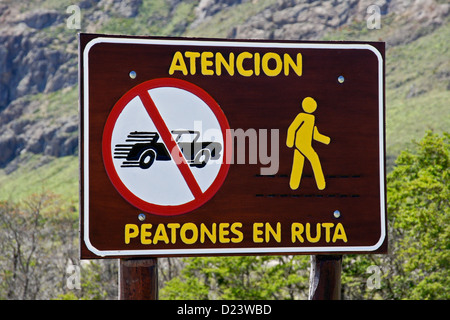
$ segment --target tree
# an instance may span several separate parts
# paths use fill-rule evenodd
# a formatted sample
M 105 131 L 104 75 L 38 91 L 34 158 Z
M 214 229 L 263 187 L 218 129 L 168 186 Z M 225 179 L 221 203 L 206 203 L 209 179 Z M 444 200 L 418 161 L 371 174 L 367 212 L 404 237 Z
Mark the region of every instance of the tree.
M 450 204 L 450 134 L 445 133 L 441 136 L 428 132 L 422 141 L 414 144 L 414 148 L 403 152 L 397 159 L 395 168 L 387 177 L 389 255 L 344 255 L 342 281 L 343 299 L 450 299 Z M 21 203 L 0 201 L 0 299 L 117 299 L 117 261 L 95 261 L 80 263 L 78 259 L 78 215 L 74 204 L 64 204 L 59 197 L 51 194 L 34 195 Z M 310 263 L 308 256 L 241 256 L 237 257 L 204 257 L 186 258 L 182 267 L 179 260 L 165 259 L 160 273 L 165 281 L 160 291 L 160 299 L 307 299 Z M 69 289 L 67 283 L 72 274 L 67 273 L 67 265 L 75 265 L 79 267 L 81 279 L 79 289 Z
M 342 278 L 342 298 L 347 299 L 449 299 L 450 280 L 449 276 L 450 258 L 450 180 L 450 135 L 446 133 L 441 137 L 428 131 L 422 141 L 415 143 L 413 149 L 402 153 L 397 159 L 395 169 L 387 176 L 387 187 L 389 235 L 389 255 L 344 255 Z M 209 257 L 185 259 L 185 266 L 180 275 L 169 280 L 161 290 L 161 298 L 167 299 L 302 299 L 308 296 L 309 258 L 305 256 L 246 256 L 244 257 Z
M 346 255 L 343 264 L 343 289 L 345 298 L 364 299 L 370 298 L 387 299 L 450 299 L 450 280 L 449 276 L 450 258 L 450 208 L 449 204 L 450 194 L 450 135 L 444 132 L 441 137 L 428 131 L 422 141 L 413 143 L 413 148 L 402 152 L 396 161 L 394 169 L 387 177 L 387 186 L 389 250 L 389 255 Z M 377 279 L 378 286 L 369 285 L 371 278 Z
M 81 264 L 78 258 L 78 214 L 75 205 L 65 203 L 56 195 L 48 193 L 34 195 L 19 203 L 8 201 L 0 201 L 0 299 L 98 299 L 117 298 L 117 261 L 88 262 Z M 72 286 L 74 281 L 79 286 Z
M 387 298 L 402 299 L 450 299 L 450 279 L 449 275 L 450 263 L 450 207 L 449 203 L 450 195 L 450 135 L 446 133 L 441 137 L 428 131 L 423 140 L 416 144 L 415 150 L 403 152 L 397 160 L 395 170 L 388 176 L 387 183 L 389 220 L 392 227 L 392 252 L 387 262 L 391 265 L 391 288 L 387 294 Z
M 169 280 L 161 290 L 160 297 L 164 299 L 298 299 L 308 297 L 309 259 L 307 256 L 243 256 L 241 257 L 199 257 L 185 259 L 185 266 L 180 275 Z
M 61 281 L 64 277 L 66 265 L 70 260 L 74 261 L 74 248 L 73 244 L 75 232 L 76 213 L 65 210 L 56 196 L 51 194 L 32 195 L 20 204 L 4 201 L 0 202 L 0 250 L 1 254 L 0 259 L 0 298 L 13 299 L 44 299 L 52 297 L 53 291 L 62 289 Z

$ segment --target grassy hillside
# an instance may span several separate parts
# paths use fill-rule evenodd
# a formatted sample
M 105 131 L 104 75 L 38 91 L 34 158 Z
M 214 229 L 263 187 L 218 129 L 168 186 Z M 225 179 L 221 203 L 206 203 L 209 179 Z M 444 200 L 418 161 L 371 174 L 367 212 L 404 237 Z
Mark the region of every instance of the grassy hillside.
M 143 0 L 139 15 L 134 18 L 126 18 L 114 15 L 97 31 L 101 33 L 112 34 L 152 35 L 169 35 L 173 36 L 180 35 L 186 27 L 194 18 L 194 8 L 198 1 L 184 1 L 173 10 L 168 2 L 163 0 Z
M 79 187 L 79 179 L 78 156 L 69 156 L 57 158 L 53 157 L 46 157 L 39 155 L 26 154 L 20 157 L 23 165 L 9 175 L 3 170 L 0 171 L 0 199 L 5 200 L 18 200 L 26 198 L 35 193 L 51 192 L 60 195 L 62 199 L 77 206 Z
M 242 24 L 254 15 L 262 11 L 269 6 L 277 2 L 277 0 L 259 0 L 257 1 L 245 2 L 235 6 L 232 9 L 224 10 L 215 15 L 209 19 L 189 28 L 184 35 L 191 37 L 212 37 L 225 38 L 229 35 L 232 28 Z
M 432 33 L 404 46 L 394 47 L 388 50 L 387 63 L 387 86 L 386 90 L 387 100 L 387 136 L 388 154 L 395 155 L 408 144 L 411 139 L 419 140 L 427 129 L 437 132 L 450 129 L 450 41 L 450 24 L 446 24 Z
M 402 45 L 388 46 L 386 56 L 386 93 L 387 107 L 386 120 L 387 154 L 389 168 L 392 168 L 394 158 L 414 140 L 419 140 L 428 128 L 438 132 L 450 129 L 450 53 L 450 22 L 438 28 L 421 37 Z M 260 0 L 253 5 L 249 2 L 234 6 L 191 26 L 196 17 L 194 10 L 199 1 L 184 1 L 172 10 L 167 1 L 161 0 L 154 1 L 144 0 L 140 12 L 136 17 L 128 18 L 113 13 L 104 22 L 82 31 L 122 34 L 225 37 L 229 34 L 231 28 L 243 23 L 250 17 L 277 1 L 274 0 Z M 70 156 L 59 158 L 24 153 L 20 155 L 18 170 L 0 169 L 0 199 L 20 199 L 34 192 L 49 190 L 61 194 L 67 199 L 73 201 L 78 198 L 78 156 Z M 59 116 L 76 115 L 78 108 L 78 91 L 77 86 L 48 94 L 42 94 L 26 97 L 26 99 L 40 101 L 39 106 L 32 114 L 22 115 L 31 119 L 45 119 L 49 121 Z M 385 16 L 382 21 L 382 28 L 378 30 L 368 30 L 364 21 L 352 23 L 326 35 L 323 40 L 388 40 L 396 31 L 398 22 L 391 16 Z M 73 30 L 68 31 L 64 26 L 59 25 L 44 30 L 46 35 L 53 35 L 64 38 L 70 32 L 74 40 Z M 43 1 L 44 7 L 64 10 L 60 2 Z M 67 46 L 67 50 L 74 50 L 77 44 L 71 43 Z M 22 10 L 30 10 L 28 6 Z
M 389 169 L 392 169 L 394 159 L 399 155 L 400 151 L 408 147 L 412 140 L 420 140 L 424 135 L 427 129 L 439 133 L 450 128 L 450 42 L 450 23 L 448 22 L 430 33 L 404 45 L 387 46 L 386 55 L 386 137 L 387 153 Z M 325 36 L 325 40 L 360 40 L 383 41 L 390 38 L 396 29 L 397 23 L 391 17 L 387 17 L 382 23 L 382 28 L 378 30 L 370 30 L 365 27 L 365 22 L 358 22 Z

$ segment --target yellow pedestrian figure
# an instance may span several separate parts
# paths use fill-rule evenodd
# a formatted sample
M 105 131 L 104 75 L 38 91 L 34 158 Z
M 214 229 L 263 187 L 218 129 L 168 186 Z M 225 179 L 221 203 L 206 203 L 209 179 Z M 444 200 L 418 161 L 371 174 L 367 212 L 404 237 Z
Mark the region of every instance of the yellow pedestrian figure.
M 292 169 L 290 179 L 290 185 L 291 189 L 295 190 L 299 187 L 303 170 L 305 157 L 310 161 L 314 174 L 317 186 L 319 190 L 325 189 L 326 184 L 319 157 L 312 147 L 312 139 L 327 145 L 331 142 L 330 137 L 320 134 L 315 124 L 315 116 L 311 114 L 317 109 L 317 103 L 312 97 L 306 97 L 302 102 L 302 107 L 305 112 L 299 113 L 291 124 L 288 129 L 286 145 L 291 148 L 295 145 L 294 155 Z

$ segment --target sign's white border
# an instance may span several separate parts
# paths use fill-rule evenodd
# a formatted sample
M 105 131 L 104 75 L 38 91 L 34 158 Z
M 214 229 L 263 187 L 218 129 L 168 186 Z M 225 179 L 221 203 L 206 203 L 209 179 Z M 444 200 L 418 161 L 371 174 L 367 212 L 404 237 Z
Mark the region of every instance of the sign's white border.
M 384 101 L 383 92 L 383 59 L 379 51 L 374 47 L 368 44 L 353 44 L 291 43 L 251 42 L 239 42 L 204 40 L 200 41 L 192 40 L 150 39 L 128 38 L 112 38 L 100 37 L 92 40 L 88 43 L 82 53 L 84 62 L 83 70 L 84 108 L 83 118 L 84 122 L 84 155 L 83 159 L 84 171 L 83 181 L 84 185 L 84 227 L 84 241 L 88 249 L 93 253 L 101 257 L 112 256 L 139 256 L 144 255 L 149 256 L 223 254 L 299 253 L 318 252 L 350 252 L 354 251 L 369 252 L 378 249 L 382 244 L 386 235 L 385 218 L 385 184 L 384 161 L 384 118 L 383 105 Z M 378 242 L 372 246 L 299 247 L 235 248 L 214 248 L 206 249 L 202 248 L 186 249 L 121 250 L 99 250 L 93 246 L 89 238 L 89 76 L 89 51 L 96 45 L 101 43 L 160 45 L 183 46 L 214 47 L 233 47 L 274 48 L 313 49 L 349 49 L 368 50 L 374 53 L 378 60 L 379 119 L 379 155 L 380 209 L 381 233 Z

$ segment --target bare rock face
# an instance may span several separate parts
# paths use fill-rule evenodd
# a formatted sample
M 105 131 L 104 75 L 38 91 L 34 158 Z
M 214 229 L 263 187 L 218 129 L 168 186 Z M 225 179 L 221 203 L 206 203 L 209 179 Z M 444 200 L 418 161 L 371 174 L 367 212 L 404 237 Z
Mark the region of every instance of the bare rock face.
M 39 8 L 24 12 L 20 1 L 3 0 L 0 4 L 0 168 L 4 168 L 23 152 L 28 152 L 53 156 L 62 156 L 76 153 L 78 142 L 77 128 L 78 117 L 74 115 L 54 114 L 51 118 L 26 116 L 39 112 L 42 102 L 29 98 L 41 94 L 46 94 L 67 88 L 72 88 L 77 84 L 78 68 L 76 32 L 67 32 L 66 24 L 69 14 L 64 9 L 54 10 Z M 450 4 L 438 0 L 279 0 L 229 30 L 228 37 L 233 38 L 248 38 L 306 40 L 321 39 L 327 32 L 350 25 L 354 22 L 364 22 L 367 17 L 367 8 L 372 5 L 379 6 L 382 16 L 391 14 L 391 19 L 395 19 L 397 28 L 391 31 L 384 40 L 391 46 L 410 42 L 440 26 L 447 21 L 450 13 Z M 73 3 L 79 7 L 83 16 L 83 31 L 97 32 L 99 27 L 113 17 L 133 19 L 138 16 L 142 7 L 142 0 L 80 0 Z M 241 4 L 256 4 L 259 0 L 198 0 L 190 27 L 197 26 L 224 10 L 239 10 Z M 164 0 L 174 10 L 183 0 Z M 62 37 L 58 32 L 64 29 Z
M 27 13 L 24 15 L 23 20 L 28 27 L 39 30 L 50 26 L 58 22 L 62 22 L 62 15 L 58 12 L 54 10 L 37 9 Z
M 15 152 L 20 146 L 21 142 L 17 140 L 15 136 L 10 132 L 4 132 L 0 137 L 0 150 L 3 150 L 0 154 L 0 166 L 3 166 L 12 160 L 17 156 Z
M 142 3 L 142 0 L 102 0 L 99 4 L 100 7 L 105 7 L 109 11 L 114 14 L 125 18 L 130 18 L 134 17 L 139 13 L 139 9 Z
M 233 31 L 236 38 L 254 38 L 304 40 L 317 39 L 324 35 L 329 30 L 335 28 L 350 22 L 355 17 L 359 0 L 342 1 L 342 0 L 311 1 L 291 0 L 280 0 L 274 5 L 267 8 L 262 12 L 254 16 L 245 23 L 239 26 Z
M 33 102 L 22 98 L 34 94 L 52 92 L 67 87 L 75 85 L 77 81 L 76 67 L 72 67 L 72 71 L 68 72 L 67 61 L 74 60 L 74 57 L 66 52 L 51 48 L 51 40 L 37 36 L 35 32 L 27 29 L 21 30 L 17 28 L 6 32 L 0 32 L 0 124 L 1 128 L 0 141 L 0 167 L 4 166 L 10 161 L 20 154 L 21 150 L 60 156 L 74 153 L 73 142 L 62 151 L 63 146 L 57 146 L 53 141 L 53 146 L 50 150 L 45 146 L 51 143 L 52 139 L 66 144 L 61 139 L 57 140 L 50 135 L 43 135 L 37 139 L 43 141 L 40 146 L 33 144 L 34 137 L 44 132 L 34 129 L 40 123 L 36 120 L 32 121 L 25 121 L 21 119 L 37 107 Z M 43 118 L 41 125 L 45 126 L 47 131 L 50 127 Z M 61 121 L 58 126 L 64 126 L 65 121 Z
M 196 11 L 197 19 L 202 20 L 206 19 L 206 18 L 214 15 L 223 10 L 232 6 L 246 2 L 250 0 L 201 0 L 195 10 Z
M 370 6 L 377 5 L 382 16 L 393 12 L 395 19 L 409 21 L 409 23 L 403 23 L 397 32 L 385 40 L 394 45 L 415 40 L 419 36 L 423 35 L 423 30 L 429 31 L 443 24 L 449 13 L 450 4 L 443 3 L 433 0 L 417 0 L 413 1 L 399 0 L 321 0 L 279 0 L 276 4 L 267 8 L 262 12 L 254 16 L 244 23 L 236 27 L 230 32 L 229 36 L 239 38 L 289 39 L 294 40 L 318 40 L 330 31 L 356 21 L 365 21 L 368 15 L 367 10 Z
M 77 82 L 76 63 L 76 54 L 68 52 L 56 45 L 54 39 L 38 31 L 54 24 L 61 23 L 64 19 L 61 13 L 49 10 L 38 10 L 33 12 L 16 15 L 13 20 L 0 25 L 0 111 L 16 99 L 29 94 L 46 93 L 58 90 L 65 87 L 73 86 Z M 0 9 L 3 13 L 0 20 L 5 20 L 4 14 L 8 16 L 12 14 L 9 9 Z
M 27 152 L 58 157 L 75 154 L 78 146 L 78 116 L 74 115 L 70 116 L 62 115 L 55 119 L 41 119 L 39 120 L 26 116 L 37 113 L 42 102 L 38 100 L 32 100 L 25 98 L 15 99 L 4 111 L 0 113 L 0 126 L 1 130 L 0 141 L 0 168 L 6 167 L 10 162 L 22 153 Z
M 77 82 L 77 65 L 76 52 L 70 52 L 53 37 L 45 32 L 46 28 L 65 24 L 65 13 L 53 10 L 39 9 L 21 13 L 16 7 L 5 4 L 0 4 L 0 153 L 0 168 L 5 166 L 25 151 L 58 156 L 73 154 L 77 148 L 77 119 L 69 119 L 63 115 L 58 119 L 46 119 L 42 117 L 32 117 L 28 116 L 38 111 L 40 101 L 27 98 L 40 93 L 50 93 L 68 87 L 73 87 Z M 69 133 L 65 131 L 68 126 L 75 129 Z

